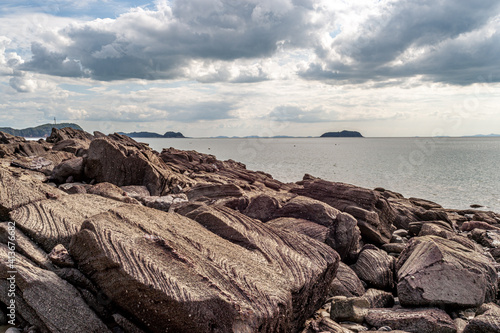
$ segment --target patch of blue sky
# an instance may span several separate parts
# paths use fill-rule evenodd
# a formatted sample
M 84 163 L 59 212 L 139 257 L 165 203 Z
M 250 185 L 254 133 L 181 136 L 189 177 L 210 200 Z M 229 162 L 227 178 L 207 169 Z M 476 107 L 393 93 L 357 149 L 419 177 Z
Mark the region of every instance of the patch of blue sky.
M 93 94 L 93 92 L 88 90 L 93 87 L 87 85 L 67 84 L 59 84 L 59 87 L 67 91 L 75 92 L 81 94 Z
M 336 25 L 336 29 L 328 34 L 333 38 L 334 38 L 339 35 L 342 31 L 341 27 L 340 25 Z

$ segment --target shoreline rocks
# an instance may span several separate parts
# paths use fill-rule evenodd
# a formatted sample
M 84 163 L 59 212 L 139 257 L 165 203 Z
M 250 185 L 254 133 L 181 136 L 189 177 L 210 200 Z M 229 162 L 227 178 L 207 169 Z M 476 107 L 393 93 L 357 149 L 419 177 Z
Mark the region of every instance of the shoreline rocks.
M 500 215 L 492 212 L 446 209 L 428 200 L 411 198 L 380 188 L 374 190 L 324 180 L 307 175 L 295 184 L 283 184 L 264 172 L 247 170 L 241 162 L 216 160 L 215 156 L 170 148 L 159 153 L 121 134 L 88 133 L 71 129 L 54 129 L 49 139 L 34 142 L 0 133 L 0 221 L 0 253 L 6 257 L 10 223 L 15 225 L 19 268 L 16 292 L 18 327 L 30 332 L 265 332 L 344 333 L 380 330 L 399 332 L 499 332 L 498 272 L 500 268 Z M 5 309 L 8 284 L 0 272 L 0 310 Z

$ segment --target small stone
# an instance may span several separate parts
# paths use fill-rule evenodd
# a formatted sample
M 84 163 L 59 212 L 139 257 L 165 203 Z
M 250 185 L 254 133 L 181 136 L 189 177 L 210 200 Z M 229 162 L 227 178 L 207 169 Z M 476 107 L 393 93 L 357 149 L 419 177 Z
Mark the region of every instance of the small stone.
M 408 231 L 404 229 L 399 229 L 393 232 L 393 236 L 395 235 L 403 238 L 408 236 Z
M 394 235 L 391 238 L 390 243 L 394 243 L 399 244 L 405 243 L 404 242 L 403 238 L 397 235 L 392 234 Z
M 57 244 L 50 253 L 49 258 L 52 262 L 52 263 L 61 267 L 72 267 L 74 266 L 74 262 L 69 254 L 68 250 L 61 244 Z
M 361 297 L 351 297 L 349 298 L 341 296 L 337 296 L 332 299 L 330 314 L 331 319 L 338 321 L 350 321 L 359 323 L 363 322 L 370 304 L 368 300 Z
M 384 327 L 381 327 L 377 330 L 380 331 L 392 331 L 391 327 L 387 326 L 382 326 Z

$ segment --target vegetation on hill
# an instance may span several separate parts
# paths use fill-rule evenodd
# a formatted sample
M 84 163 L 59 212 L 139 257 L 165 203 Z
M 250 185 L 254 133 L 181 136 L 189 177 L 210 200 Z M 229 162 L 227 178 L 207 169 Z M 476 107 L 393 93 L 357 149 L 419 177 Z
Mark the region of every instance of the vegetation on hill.
M 69 127 L 80 130 L 84 130 L 78 125 L 73 123 L 61 123 L 59 124 L 44 124 L 39 126 L 22 129 L 14 129 L 10 127 L 1 127 L 0 130 L 2 132 L 17 136 L 28 137 L 46 137 L 50 136 L 53 128 L 62 129 L 60 128 Z

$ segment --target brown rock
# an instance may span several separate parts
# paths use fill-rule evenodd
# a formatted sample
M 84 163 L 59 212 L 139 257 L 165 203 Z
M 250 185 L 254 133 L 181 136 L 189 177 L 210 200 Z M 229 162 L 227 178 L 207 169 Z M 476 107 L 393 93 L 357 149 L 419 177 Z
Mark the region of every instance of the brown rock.
M 464 222 L 461 227 L 462 232 L 463 231 L 471 231 L 474 229 L 493 230 L 500 230 L 500 227 L 486 223 L 487 222 L 477 221 L 470 221 L 468 222 Z
M 300 333 L 326 333 L 324 332 L 331 333 L 353 333 L 353 331 L 343 327 L 328 317 L 320 317 L 314 318 L 309 320 L 306 324 L 304 330 Z
M 94 139 L 92 135 L 84 131 L 75 129 L 68 127 L 60 129 L 53 128 L 50 136 L 46 140 L 47 142 L 52 143 L 58 143 L 64 140 L 75 139 L 83 141 L 90 141 Z
M 243 212 L 247 216 L 266 222 L 270 220 L 276 216 L 276 211 L 280 208 L 280 204 L 278 200 L 273 196 L 265 194 L 261 194 L 251 198 L 249 204 Z
M 71 139 L 67 139 L 57 142 L 52 148 L 52 150 L 57 151 L 62 151 L 70 153 L 77 156 L 83 156 L 88 150 L 91 140 Z
M 375 289 L 369 289 L 363 294 L 362 298 L 368 301 L 370 308 L 391 308 L 394 304 L 394 298 L 392 293 L 381 290 Z
M 85 166 L 84 171 L 86 176 L 91 179 L 95 179 L 96 182 L 108 182 L 118 186 L 137 185 L 142 185 L 146 186 L 152 195 L 166 195 L 171 189 L 177 185 L 185 186 L 192 181 L 180 174 L 174 172 L 146 146 L 142 145 L 127 137 L 120 136 L 116 134 L 112 137 L 94 139 L 89 146 L 88 156 L 85 160 Z
M 328 293 L 328 296 L 344 296 L 348 297 L 361 296 L 365 293 L 365 290 L 362 283 L 354 271 L 348 266 L 342 262 L 341 262 L 337 271 L 337 275 L 330 286 Z
M 73 267 L 74 263 L 66 248 L 61 244 L 57 244 L 52 250 L 49 254 L 49 258 L 52 262 L 54 264 L 61 267 Z
M 436 333 L 455 333 L 456 329 L 453 321 L 445 311 L 438 309 L 370 309 L 366 317 L 366 322 L 370 325 L 379 328 L 384 326 L 388 326 L 395 330 L 402 330 L 415 333 L 431 332 Z
M 476 317 L 471 320 L 465 328 L 463 332 L 466 333 L 496 333 L 500 332 L 500 307 L 496 304 L 492 303 L 488 303 L 483 305 L 480 310 Z
M 473 230 L 470 234 L 470 236 L 473 240 L 482 245 L 486 247 L 493 248 L 500 248 L 500 230 L 489 230 L 477 229 L 473 229 Z
M 63 192 L 48 185 L 37 181 L 28 175 L 21 173 L 17 173 L 0 165 L 0 221 L 5 221 L 9 219 L 9 212 L 14 209 L 32 202 L 47 199 L 47 193 L 54 195 L 65 195 Z
M 176 195 L 158 196 L 154 196 L 140 197 L 138 198 L 141 203 L 147 207 L 153 208 L 167 212 L 169 211 L 173 205 L 174 207 L 188 202 L 188 197 L 184 194 L 174 194 Z
M 326 227 L 310 221 L 302 219 L 292 218 L 278 218 L 267 222 L 267 225 L 271 226 L 278 229 L 291 231 L 299 233 L 310 237 L 320 242 L 325 243 L 330 230 Z
M 73 177 L 74 180 L 77 181 L 81 180 L 83 176 L 83 157 L 76 157 L 65 161 L 56 166 L 53 170 L 51 177 L 53 180 L 59 183 L 64 183 L 69 177 Z
M 16 297 L 16 306 L 22 301 L 24 306 L 16 309 L 18 315 L 24 318 L 30 318 L 30 323 L 37 322 L 39 330 L 44 333 L 55 332 L 72 332 L 76 333 L 101 332 L 110 332 L 102 322 L 83 300 L 78 290 L 52 272 L 38 268 L 20 254 L 16 255 L 16 276 L 15 283 L 18 290 Z M 7 265 L 7 261 L 3 260 L 0 263 L 0 284 L 7 285 L 10 269 Z M 1 258 L 7 258 L 9 249 L 4 245 L 0 243 L 0 254 Z M 0 298 L 6 304 L 7 293 L 2 292 Z
M 17 227 L 21 229 L 44 249 L 49 252 L 58 244 L 60 243 L 68 247 L 72 236 L 79 231 L 81 225 L 85 219 L 108 210 L 124 203 L 94 195 L 86 194 L 75 194 L 73 195 L 65 195 L 56 200 L 44 200 L 25 205 L 11 212 L 11 218 L 15 222 Z
M 128 196 L 126 192 L 119 187 L 110 183 L 105 182 L 101 183 L 91 186 L 89 186 L 86 193 L 98 195 L 104 197 L 116 200 L 121 202 L 135 204 L 140 204 L 137 200 Z
M 201 332 L 256 332 L 293 332 L 300 328 L 304 322 L 325 300 L 322 291 L 333 279 L 339 259 L 335 252 L 325 245 L 295 233 L 287 233 L 268 227 L 264 224 L 224 207 L 202 208 L 190 213 L 199 223 L 176 214 L 163 212 L 139 206 L 122 206 L 88 219 L 71 243 L 70 250 L 82 271 L 91 276 L 101 290 L 118 306 L 134 316 L 134 322 L 140 322 L 152 332 L 178 331 Z
M 400 256 L 397 263 L 398 273 L 398 282 L 397 289 L 401 305 L 410 306 L 443 305 L 466 307 L 473 307 L 494 300 L 497 290 L 497 276 L 492 261 L 480 253 L 474 251 L 454 241 L 435 236 L 414 237 Z
M 352 297 L 348 298 L 343 296 L 336 296 L 331 299 L 331 304 L 330 315 L 331 319 L 338 322 L 345 321 L 349 321 L 353 322 L 362 323 L 364 320 L 370 306 L 368 301 L 362 297 Z
M 239 197 L 243 195 L 242 189 L 236 185 L 232 184 L 218 184 L 214 185 L 208 184 L 201 184 L 195 186 L 186 192 L 189 200 L 196 200 L 202 198 L 218 199 L 226 197 Z
M 135 198 L 137 197 L 141 197 L 150 196 L 150 193 L 146 186 L 135 186 L 131 185 L 133 186 L 121 186 L 121 189 L 126 192 L 128 196 Z
M 366 245 L 360 253 L 358 259 L 355 264 L 351 266 L 353 270 L 361 280 L 365 281 L 368 285 L 378 289 L 391 290 L 394 285 L 394 273 L 395 259 L 383 251 L 378 249 L 372 245 Z

